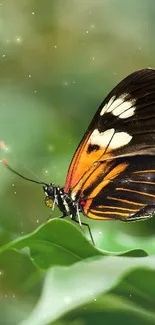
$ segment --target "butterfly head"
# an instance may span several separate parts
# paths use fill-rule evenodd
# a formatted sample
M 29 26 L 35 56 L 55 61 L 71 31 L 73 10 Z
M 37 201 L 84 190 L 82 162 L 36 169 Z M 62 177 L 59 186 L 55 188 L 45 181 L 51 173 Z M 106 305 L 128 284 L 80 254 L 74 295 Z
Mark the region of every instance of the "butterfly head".
M 50 208 L 54 207 L 53 206 L 53 204 L 55 197 L 56 193 L 55 191 L 56 187 L 52 182 L 51 184 L 47 184 L 43 186 L 43 188 L 45 195 L 45 205 Z

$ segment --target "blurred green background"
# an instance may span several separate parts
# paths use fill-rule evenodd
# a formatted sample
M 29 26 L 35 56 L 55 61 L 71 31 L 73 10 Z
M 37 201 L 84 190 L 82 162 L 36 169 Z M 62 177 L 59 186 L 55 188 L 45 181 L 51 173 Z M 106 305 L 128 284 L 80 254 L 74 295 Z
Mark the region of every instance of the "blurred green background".
M 154 41 L 155 27 L 155 2 L 151 0 L 80 0 L 1 0 L 0 5 L 0 139 L 6 143 L 7 152 L 1 151 L 1 158 L 6 158 L 12 167 L 26 176 L 34 178 L 29 169 L 46 182 L 53 182 L 61 186 L 64 185 L 68 167 L 73 154 L 82 136 L 98 107 L 108 92 L 124 77 L 135 70 L 146 67 L 155 67 L 155 45 Z M 44 204 L 44 194 L 41 186 L 24 181 L 12 174 L 1 164 L 0 169 L 0 245 L 4 244 L 10 240 L 30 232 L 47 219 L 50 212 Z M 93 235 L 98 247 L 108 250 L 117 251 L 121 249 L 139 248 L 150 249 L 151 254 L 155 249 L 155 220 L 128 225 L 118 222 L 99 222 L 90 220 Z M 11 284 L 7 281 L 5 286 L 0 287 L 1 305 L 0 310 L 2 319 L 0 325 L 15 324 L 20 316 L 16 314 L 16 307 L 20 305 L 21 317 L 32 307 L 38 296 L 40 284 L 38 284 L 26 303 L 20 296 L 20 304 Z M 11 258 L 9 258 L 7 268 L 11 267 Z M 148 247 L 148 238 L 152 241 L 152 245 Z M 59 216 L 59 211 L 55 210 L 55 216 Z

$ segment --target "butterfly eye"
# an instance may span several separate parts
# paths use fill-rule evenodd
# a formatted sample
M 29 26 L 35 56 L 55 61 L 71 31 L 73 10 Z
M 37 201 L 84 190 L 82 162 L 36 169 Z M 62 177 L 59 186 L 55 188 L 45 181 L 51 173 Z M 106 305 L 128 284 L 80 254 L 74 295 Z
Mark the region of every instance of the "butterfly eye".
M 45 205 L 50 208 L 54 207 L 53 206 L 53 199 L 49 196 L 48 195 L 45 199 Z

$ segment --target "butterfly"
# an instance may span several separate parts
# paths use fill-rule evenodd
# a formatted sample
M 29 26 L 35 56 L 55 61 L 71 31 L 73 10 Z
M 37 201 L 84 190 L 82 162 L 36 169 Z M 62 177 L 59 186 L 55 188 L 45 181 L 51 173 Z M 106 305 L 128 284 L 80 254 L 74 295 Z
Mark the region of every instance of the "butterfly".
M 86 131 L 71 161 L 64 188 L 57 186 L 53 183 L 47 184 L 41 181 L 45 194 L 45 204 L 53 210 L 56 204 L 61 212 L 60 219 L 69 216 L 74 221 L 79 223 L 80 226 L 87 225 L 93 243 L 94 243 L 89 224 L 81 222 L 80 215 L 80 211 L 88 218 L 99 220 L 119 220 L 127 222 L 146 219 L 151 217 L 155 211 L 155 69 L 147 68 L 132 73 L 120 82 L 108 95 L 101 104 Z M 6 166 L 12 170 L 5 160 L 3 161 Z M 30 180 L 16 172 L 15 173 L 26 179 Z

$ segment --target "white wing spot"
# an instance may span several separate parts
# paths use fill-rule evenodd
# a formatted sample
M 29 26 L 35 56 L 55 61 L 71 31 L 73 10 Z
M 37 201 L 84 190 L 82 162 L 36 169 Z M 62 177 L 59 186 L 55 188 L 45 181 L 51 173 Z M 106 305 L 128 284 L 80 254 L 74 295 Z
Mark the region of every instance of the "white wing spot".
M 119 132 L 115 133 L 115 129 L 113 128 L 112 128 L 100 133 L 98 129 L 96 129 L 94 130 L 90 137 L 87 144 L 98 145 L 102 147 L 106 147 L 109 146 L 110 149 L 115 149 L 126 145 L 131 141 L 132 137 L 132 136 L 125 132 Z
M 120 101 L 118 98 L 119 104 L 115 109 L 114 109 L 112 113 L 114 114 L 112 115 L 118 116 L 123 113 L 127 110 L 131 108 L 132 105 L 130 101 L 126 101 L 122 102 L 121 98 Z
M 104 132 L 99 132 L 98 129 L 95 129 L 91 135 L 88 141 L 89 144 L 90 142 L 93 146 L 94 144 L 104 147 L 106 147 L 109 143 L 115 132 L 116 131 L 112 128 L 113 129 L 109 129 Z
M 113 112 L 111 113 L 115 116 L 118 116 L 119 118 L 124 119 L 133 116 L 135 111 L 135 107 L 133 105 L 135 104 L 136 100 L 132 99 L 131 101 L 126 101 L 125 99 L 127 95 L 128 94 L 125 94 L 115 100 L 115 96 L 114 96 L 110 99 L 108 103 L 104 104 L 106 105 L 102 108 L 100 115 L 102 116 L 105 113 Z
M 109 110 L 109 108 L 114 101 L 115 100 L 115 96 L 113 96 L 109 101 L 109 102 L 105 104 L 105 105 L 102 109 L 100 113 L 101 116 L 104 115 L 105 111 L 106 113 L 108 108 Z
M 117 133 L 116 133 L 112 139 L 112 140 L 109 145 L 109 146 L 111 149 L 115 149 L 126 145 L 131 141 L 132 137 L 132 135 L 131 137 L 128 133 L 124 132 L 119 132 Z
M 119 117 L 119 118 L 124 119 L 125 119 L 134 115 L 135 109 L 135 107 L 131 107 L 131 108 L 123 112 Z
M 119 109 L 123 102 L 124 102 L 123 99 L 124 98 L 119 97 L 121 98 L 116 99 L 110 106 L 107 111 L 108 112 L 112 112 L 114 114 L 115 109 L 117 112 L 116 115 L 119 115 L 119 112 L 118 111 L 121 111 L 122 113 L 122 109 L 123 108 Z

